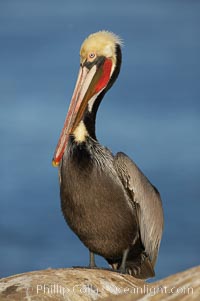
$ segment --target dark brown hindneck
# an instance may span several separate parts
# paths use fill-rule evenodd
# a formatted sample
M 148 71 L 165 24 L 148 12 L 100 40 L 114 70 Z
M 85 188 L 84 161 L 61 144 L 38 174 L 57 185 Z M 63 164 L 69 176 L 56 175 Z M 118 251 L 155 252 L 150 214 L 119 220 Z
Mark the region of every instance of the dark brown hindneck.
M 119 74 L 121 66 L 122 58 L 121 50 L 120 45 L 116 45 L 116 66 L 114 71 L 107 86 L 97 97 L 93 104 L 91 112 L 87 109 L 84 115 L 83 121 L 86 127 L 89 136 L 96 140 L 97 140 L 95 132 L 96 115 L 97 113 L 98 108 L 105 94 L 112 86 L 116 80 Z

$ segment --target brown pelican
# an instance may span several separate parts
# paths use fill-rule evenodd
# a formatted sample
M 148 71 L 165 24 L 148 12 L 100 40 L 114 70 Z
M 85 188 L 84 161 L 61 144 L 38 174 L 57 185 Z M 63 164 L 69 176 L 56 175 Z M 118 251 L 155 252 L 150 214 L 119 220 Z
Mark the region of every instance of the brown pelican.
M 77 81 L 63 129 L 53 159 L 53 165 L 59 167 L 60 189 L 62 211 L 66 221 L 71 228 L 90 251 L 90 268 L 96 267 L 94 254 L 98 254 L 104 257 L 113 269 L 144 279 L 155 276 L 154 270 L 162 234 L 163 224 L 163 211 L 159 192 L 149 181 L 137 166 L 128 156 L 121 152 L 114 155 L 106 148 L 99 143 L 95 134 L 95 120 L 98 107 L 104 95 L 114 82 L 119 74 L 121 63 L 121 39 L 116 35 L 107 31 L 101 31 L 90 35 L 83 43 L 80 52 L 80 69 Z

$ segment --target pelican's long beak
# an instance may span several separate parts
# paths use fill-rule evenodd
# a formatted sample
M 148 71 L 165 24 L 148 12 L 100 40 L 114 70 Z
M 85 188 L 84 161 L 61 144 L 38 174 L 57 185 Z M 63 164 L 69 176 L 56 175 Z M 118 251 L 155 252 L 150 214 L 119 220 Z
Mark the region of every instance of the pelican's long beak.
M 84 63 L 80 68 L 77 81 L 75 87 L 74 91 L 69 108 L 59 140 L 54 155 L 52 162 L 53 166 L 57 167 L 66 149 L 70 134 L 72 134 L 82 119 L 88 103 L 90 99 L 94 96 L 99 94 L 107 85 L 110 79 L 112 71 L 112 60 L 104 57 L 100 57 L 94 64 Z

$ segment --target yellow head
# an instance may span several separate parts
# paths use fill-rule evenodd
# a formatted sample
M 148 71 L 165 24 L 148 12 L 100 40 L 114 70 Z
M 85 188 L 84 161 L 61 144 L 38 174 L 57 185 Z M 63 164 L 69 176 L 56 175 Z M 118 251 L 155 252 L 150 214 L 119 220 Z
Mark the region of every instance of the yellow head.
M 116 63 L 116 46 L 117 44 L 121 46 L 123 45 L 122 41 L 120 37 L 113 33 L 108 31 L 99 31 L 88 36 L 83 43 L 80 50 L 81 63 L 83 63 L 87 60 L 88 61 L 94 61 L 96 57 L 103 56 L 112 60 L 113 64 L 113 68 L 115 67 Z
M 80 56 L 81 64 L 76 85 L 72 97 L 70 105 L 63 129 L 55 152 L 53 162 L 54 166 L 58 166 L 67 146 L 70 135 L 74 136 L 77 143 L 83 143 L 89 134 L 83 121 L 85 112 L 90 112 L 91 115 L 96 115 L 96 108 L 93 112 L 93 108 L 96 101 L 98 105 L 106 91 L 110 88 L 117 77 L 119 73 L 121 64 L 121 51 L 120 46 L 122 45 L 122 41 L 118 36 L 111 32 L 105 31 L 99 31 L 88 36 L 83 43 L 80 50 Z

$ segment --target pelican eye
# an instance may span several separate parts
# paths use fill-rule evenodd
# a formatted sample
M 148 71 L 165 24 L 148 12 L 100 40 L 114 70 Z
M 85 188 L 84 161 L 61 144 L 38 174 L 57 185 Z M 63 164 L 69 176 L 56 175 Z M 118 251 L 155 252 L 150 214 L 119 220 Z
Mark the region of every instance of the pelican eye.
M 90 61 L 90 62 L 94 60 L 96 57 L 96 53 L 94 52 L 90 52 L 88 55 L 88 61 Z

